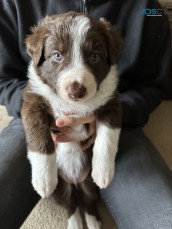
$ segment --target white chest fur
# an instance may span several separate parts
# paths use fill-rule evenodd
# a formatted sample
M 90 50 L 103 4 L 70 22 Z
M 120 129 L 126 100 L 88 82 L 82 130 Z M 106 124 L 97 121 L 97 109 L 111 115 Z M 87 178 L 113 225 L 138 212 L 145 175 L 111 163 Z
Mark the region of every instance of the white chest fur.
M 67 182 L 72 183 L 77 183 L 83 181 L 88 174 L 88 169 L 86 169 L 87 159 L 86 155 L 85 155 L 80 146 L 78 143 L 59 143 L 56 150 L 58 170 L 59 173 Z

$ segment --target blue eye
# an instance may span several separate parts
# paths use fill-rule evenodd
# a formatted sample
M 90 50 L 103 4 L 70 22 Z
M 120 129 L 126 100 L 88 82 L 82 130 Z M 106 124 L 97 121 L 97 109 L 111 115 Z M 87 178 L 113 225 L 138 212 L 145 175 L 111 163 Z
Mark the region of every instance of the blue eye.
M 100 56 L 95 52 L 93 52 L 90 56 L 90 60 L 92 63 L 96 63 L 100 60 Z
M 58 52 L 54 52 L 53 56 L 55 61 L 59 61 L 58 62 L 62 60 L 62 55 Z

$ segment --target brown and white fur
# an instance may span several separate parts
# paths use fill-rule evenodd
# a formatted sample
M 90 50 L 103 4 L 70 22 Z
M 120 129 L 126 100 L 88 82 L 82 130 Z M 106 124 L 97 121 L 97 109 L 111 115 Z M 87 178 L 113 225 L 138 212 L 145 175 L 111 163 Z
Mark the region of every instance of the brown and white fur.
M 42 198 L 50 196 L 56 188 L 57 198 L 69 211 L 68 228 L 72 229 L 77 228 L 83 228 L 83 226 L 78 205 L 84 206 L 86 222 L 89 229 L 101 228 L 101 224 L 98 220 L 94 204 L 97 198 L 97 186 L 101 188 L 106 188 L 113 178 L 115 169 L 115 158 L 118 148 L 118 142 L 120 134 L 121 116 L 119 99 L 117 89 L 118 82 L 117 69 L 115 62 L 121 42 L 119 34 L 113 29 L 109 22 L 105 21 L 104 19 L 96 20 L 89 16 L 81 13 L 70 12 L 65 14 L 52 16 L 48 16 L 41 21 L 36 27 L 32 28 L 31 33 L 26 40 L 27 50 L 32 59 L 28 69 L 28 75 L 29 81 L 24 93 L 24 98 L 22 110 L 22 115 L 28 148 L 28 158 L 31 164 L 32 172 L 32 183 L 34 188 Z M 50 129 L 56 118 L 63 117 L 65 112 L 78 116 L 85 116 L 93 113 L 96 117 L 96 127 L 97 133 L 94 145 L 83 152 L 79 141 L 83 140 L 87 135 L 87 126 L 85 125 L 75 127 L 69 135 L 76 138 L 77 142 L 55 144 L 51 138 Z M 77 203 L 77 197 L 80 197 Z

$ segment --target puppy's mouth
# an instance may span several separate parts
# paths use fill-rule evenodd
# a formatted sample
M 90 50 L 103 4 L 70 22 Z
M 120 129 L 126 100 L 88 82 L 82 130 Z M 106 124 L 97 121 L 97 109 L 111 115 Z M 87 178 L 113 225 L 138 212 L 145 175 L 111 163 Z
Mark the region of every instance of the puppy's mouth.
M 84 98 L 81 99 L 77 98 L 70 98 L 72 97 L 68 98 L 69 101 L 74 102 L 78 102 L 82 100 L 84 100 Z
M 67 94 L 68 100 L 72 101 L 76 101 L 76 102 L 82 99 L 83 98 L 78 98 L 78 97 Z
M 86 95 L 80 98 L 73 96 L 69 96 L 68 94 L 68 99 L 71 101 L 77 102 L 83 100 L 87 99 L 86 98 Z
M 79 99 L 75 98 L 71 99 L 73 98 L 69 98 L 70 101 L 72 101 L 76 102 L 81 101 Z

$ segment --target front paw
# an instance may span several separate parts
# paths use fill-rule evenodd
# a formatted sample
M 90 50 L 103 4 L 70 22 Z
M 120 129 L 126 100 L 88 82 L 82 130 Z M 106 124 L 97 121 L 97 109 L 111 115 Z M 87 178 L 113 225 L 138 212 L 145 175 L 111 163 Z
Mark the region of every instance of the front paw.
M 101 189 L 105 188 L 109 185 L 112 180 L 113 179 L 115 170 L 114 165 L 109 165 L 109 163 L 104 163 L 103 165 L 99 166 L 100 165 L 95 165 L 93 164 L 92 174 L 91 175 L 93 179 L 97 186 Z
M 42 198 L 49 197 L 54 191 L 56 187 L 58 182 L 57 175 L 53 177 L 51 176 L 53 175 L 47 174 L 43 176 L 38 175 L 40 174 L 34 175 L 33 173 L 32 178 L 32 184 L 35 190 Z

